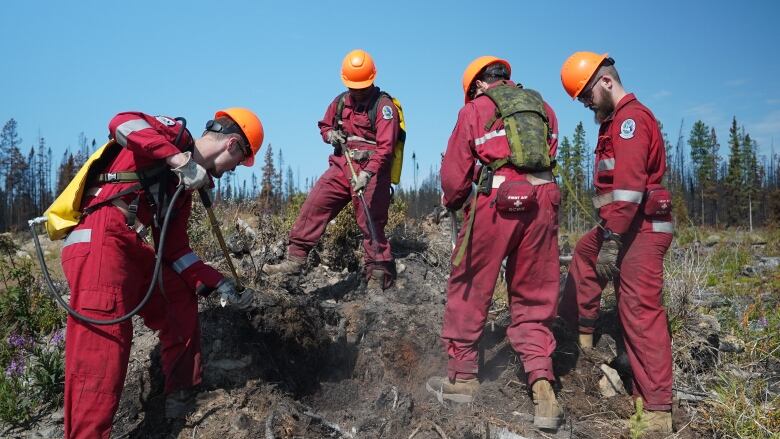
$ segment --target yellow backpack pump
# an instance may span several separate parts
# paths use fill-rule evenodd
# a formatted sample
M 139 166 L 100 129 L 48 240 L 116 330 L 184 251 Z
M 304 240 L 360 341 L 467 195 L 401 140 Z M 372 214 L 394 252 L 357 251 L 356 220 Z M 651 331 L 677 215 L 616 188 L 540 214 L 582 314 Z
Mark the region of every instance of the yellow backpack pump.
M 111 140 L 99 148 L 91 155 L 59 196 L 54 201 L 43 214 L 46 219 L 45 227 L 49 238 L 53 241 L 59 240 L 65 238 L 68 234 L 79 222 L 81 215 L 81 201 L 88 182 L 88 178 L 91 170 L 99 159 L 112 149 L 116 142 Z

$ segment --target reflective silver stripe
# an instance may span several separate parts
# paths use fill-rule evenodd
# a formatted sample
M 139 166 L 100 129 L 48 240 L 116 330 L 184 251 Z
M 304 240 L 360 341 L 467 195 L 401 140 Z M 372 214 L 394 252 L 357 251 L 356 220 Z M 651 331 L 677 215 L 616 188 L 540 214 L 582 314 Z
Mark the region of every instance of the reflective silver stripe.
M 627 190 L 612 190 L 614 191 L 592 197 L 594 208 L 598 209 L 613 202 L 620 201 L 629 202 L 637 204 L 641 204 L 643 197 L 643 192 Z
M 551 171 L 540 171 L 542 172 L 530 173 L 525 176 L 530 183 L 535 186 L 540 185 L 551 183 L 555 180 Z
M 652 221 L 652 228 L 653 232 L 668 233 L 673 233 L 674 229 L 672 222 L 658 221 Z
M 369 140 L 359 136 L 348 136 L 346 141 L 357 141 L 366 143 L 376 145 L 376 141 Z
M 127 143 L 127 138 L 131 133 L 145 129 L 152 128 L 145 120 L 139 119 L 133 119 L 125 122 L 118 126 L 115 134 L 116 140 L 121 146 L 126 147 Z
M 87 243 L 91 242 L 91 229 L 80 229 L 72 232 L 68 235 L 64 243 L 63 248 L 73 244 L 80 243 Z
M 606 170 L 614 170 L 615 166 L 615 161 L 614 157 L 609 159 L 604 159 L 599 161 L 597 167 L 597 171 L 600 172 Z
M 551 171 L 540 171 L 542 172 L 530 173 L 526 174 L 526 178 L 529 183 L 534 186 L 546 184 L 554 182 L 554 178 Z M 496 189 L 506 180 L 506 176 L 500 175 L 494 175 L 492 183 L 492 188 Z
M 615 202 L 620 201 L 629 202 L 637 204 L 641 203 L 643 198 L 643 192 L 628 190 L 621 190 L 617 189 L 613 191 L 613 201 Z
M 481 145 L 483 144 L 487 141 L 493 138 L 502 136 L 506 136 L 506 133 L 504 129 L 493 131 L 492 131 L 476 139 L 475 140 L 475 145 Z
M 598 209 L 612 202 L 613 200 L 613 195 L 612 191 L 607 193 L 603 194 L 592 197 L 592 202 L 595 209 Z
M 185 270 L 195 263 L 200 261 L 199 257 L 192 252 L 191 252 L 184 255 L 173 262 L 172 267 L 177 273 L 181 274 Z

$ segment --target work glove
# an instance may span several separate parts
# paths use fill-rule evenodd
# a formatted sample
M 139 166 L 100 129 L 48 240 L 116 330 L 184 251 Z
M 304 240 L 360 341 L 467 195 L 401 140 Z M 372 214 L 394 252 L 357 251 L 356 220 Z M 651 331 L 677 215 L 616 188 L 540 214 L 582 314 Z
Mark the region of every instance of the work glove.
M 216 291 L 220 296 L 220 305 L 223 307 L 229 305 L 239 310 L 246 310 L 250 308 L 253 302 L 254 294 L 254 290 L 247 288 L 243 289 L 241 292 L 237 291 L 235 283 L 232 279 L 225 278 L 218 286 Z
M 367 171 L 363 170 L 356 176 L 352 178 L 352 186 L 355 192 L 359 192 L 364 190 L 373 174 Z
M 186 190 L 196 190 L 206 186 L 209 182 L 207 171 L 200 165 L 193 160 L 191 152 L 188 151 L 183 153 L 187 156 L 187 161 L 182 165 L 171 170 L 179 177 L 179 184 L 183 185 Z
M 618 255 L 622 247 L 619 235 L 609 232 L 609 237 L 604 239 L 596 261 L 596 272 L 599 278 L 604 281 L 609 281 L 619 275 L 619 271 L 617 264 Z
M 344 132 L 337 130 L 331 130 L 327 132 L 327 141 L 337 149 L 341 149 L 341 146 L 345 143 L 347 138 Z

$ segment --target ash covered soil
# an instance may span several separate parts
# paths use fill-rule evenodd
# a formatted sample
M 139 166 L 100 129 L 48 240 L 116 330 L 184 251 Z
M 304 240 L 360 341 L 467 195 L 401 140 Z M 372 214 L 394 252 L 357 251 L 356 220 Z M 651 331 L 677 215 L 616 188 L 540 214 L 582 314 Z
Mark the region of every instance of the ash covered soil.
M 483 364 L 480 372 L 482 385 L 472 405 L 444 405 L 424 389 L 427 377 L 446 373 L 446 359 L 439 336 L 443 314 L 450 253 L 449 227 L 445 221 L 440 224 L 425 221 L 414 234 L 419 238 L 392 240 L 399 273 L 395 287 L 384 291 L 367 290 L 354 269 L 332 267 L 341 265 L 321 251 L 310 258 L 305 274 L 296 278 L 266 277 L 258 274 L 263 261 L 280 258 L 280 246 L 236 252 L 234 262 L 253 278 L 257 294 L 253 309 L 247 312 L 219 308 L 214 298 L 201 302 L 203 381 L 190 398 L 186 416 L 175 420 L 164 419 L 165 402 L 157 336 L 138 320 L 134 321 L 135 338 L 123 395 L 116 417 L 112 438 L 494 438 L 583 438 L 628 437 L 626 420 L 634 410 L 629 396 L 622 394 L 605 399 L 598 387 L 603 375 L 599 362 L 579 353 L 573 336 L 556 323 L 555 332 L 558 344 L 554 359 L 558 381 L 555 387 L 567 419 L 556 434 L 533 428 L 533 407 L 522 366 L 504 335 L 510 320 L 504 306 L 495 302 L 480 346 Z M 618 352 L 615 318 L 606 313 L 598 350 L 608 362 Z M 28 432 L 31 437 L 61 436 L 61 416 Z M 674 407 L 677 427 L 690 421 L 685 404 Z M 628 373 L 618 359 L 612 364 L 626 381 Z M 689 427 L 677 437 L 703 437 Z

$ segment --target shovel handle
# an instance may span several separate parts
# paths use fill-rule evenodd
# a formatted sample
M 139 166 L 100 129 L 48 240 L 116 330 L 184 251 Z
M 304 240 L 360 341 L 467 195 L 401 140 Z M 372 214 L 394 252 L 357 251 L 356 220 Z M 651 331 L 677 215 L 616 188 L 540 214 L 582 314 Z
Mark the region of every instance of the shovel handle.
M 207 191 L 203 188 L 198 190 L 198 191 L 207 213 L 212 230 L 219 244 L 236 283 L 236 290 L 240 292 L 244 289 L 240 282 L 239 277 L 231 259 L 217 220 L 213 211 L 212 206 L 213 204 Z

